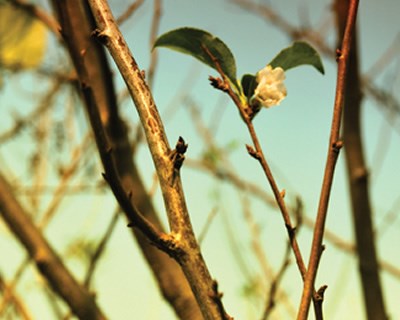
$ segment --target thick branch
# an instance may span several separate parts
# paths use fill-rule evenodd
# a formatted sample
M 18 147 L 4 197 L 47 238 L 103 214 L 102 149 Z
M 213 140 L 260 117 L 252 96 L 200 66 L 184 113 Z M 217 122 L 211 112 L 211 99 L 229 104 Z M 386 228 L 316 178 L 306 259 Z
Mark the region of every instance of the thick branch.
M 205 319 L 222 319 L 226 317 L 223 310 L 219 294 L 215 290 L 215 282 L 211 277 L 201 254 L 192 229 L 183 193 L 180 177 L 176 172 L 170 149 L 161 120 L 150 91 L 143 78 L 142 73 L 127 46 L 124 39 L 116 25 L 108 5 L 103 1 L 94 0 L 89 2 L 98 27 L 97 34 L 107 47 L 114 59 L 126 83 L 139 115 L 156 169 L 162 192 L 172 234 L 175 238 L 175 244 L 182 250 L 183 254 L 174 256 L 182 268 L 188 280 Z
M 94 29 L 92 16 L 89 9 L 80 2 L 81 1 L 54 1 L 54 6 L 57 10 L 65 39 L 81 83 L 85 83 L 87 88 L 85 105 L 88 111 L 93 113 L 94 135 L 103 137 L 97 137 L 98 141 L 108 140 L 110 145 L 102 144 L 105 148 L 101 152 L 108 162 L 112 156 L 115 163 L 115 168 L 118 172 L 119 180 L 126 196 L 130 192 L 130 206 L 125 200 L 125 214 L 130 221 L 136 221 L 131 216 L 133 205 L 158 231 L 163 229 L 134 162 L 133 161 L 133 151 L 129 141 L 127 127 L 120 117 L 114 91 L 111 72 L 102 46 L 90 36 Z M 178 264 L 172 259 L 149 242 L 148 238 L 137 228 L 131 228 L 165 298 L 171 305 L 179 318 L 184 319 L 201 319 L 201 314 L 187 281 Z M 111 146 L 112 152 L 108 152 Z M 115 177 L 115 173 L 110 175 Z
M 38 228 L 32 222 L 28 215 L 21 206 L 15 197 L 9 184 L 0 173 L 0 209 L 3 218 L 12 231 L 25 247 L 29 254 L 34 260 L 38 268 L 43 275 L 49 282 L 55 292 L 64 299 L 64 300 L 70 307 L 73 313 L 77 315 L 80 319 L 106 319 L 102 312 L 96 304 L 92 295 L 81 286 L 65 267 L 61 260 L 47 242 Z

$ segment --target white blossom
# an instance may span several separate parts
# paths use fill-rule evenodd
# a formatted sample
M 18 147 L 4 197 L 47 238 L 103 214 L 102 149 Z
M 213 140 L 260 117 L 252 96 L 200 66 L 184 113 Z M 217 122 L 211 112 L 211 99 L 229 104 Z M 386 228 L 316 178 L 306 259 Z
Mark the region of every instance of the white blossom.
M 286 88 L 283 82 L 285 78 L 284 70 L 281 67 L 273 68 L 269 65 L 258 72 L 256 76 L 257 86 L 252 97 L 252 101 L 256 101 L 263 106 L 267 108 L 277 105 L 286 97 L 287 93 Z

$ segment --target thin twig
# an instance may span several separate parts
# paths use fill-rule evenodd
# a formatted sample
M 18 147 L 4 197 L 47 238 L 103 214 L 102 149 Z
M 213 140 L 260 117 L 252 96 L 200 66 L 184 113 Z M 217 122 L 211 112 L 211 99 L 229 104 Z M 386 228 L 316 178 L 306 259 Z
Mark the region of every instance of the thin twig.
M 60 33 L 60 26 L 57 21 L 54 17 L 46 12 L 38 6 L 32 3 L 28 3 L 27 1 L 23 0 L 8 0 L 11 4 L 24 10 L 41 21 L 46 25 L 48 29 L 52 31 L 53 33 L 58 39 L 60 42 L 62 39 Z
M 322 249 L 322 243 L 332 183 L 337 160 L 342 143 L 339 138 L 342 112 L 344 103 L 346 81 L 348 66 L 348 59 L 350 51 L 352 37 L 354 32 L 358 6 L 358 0 L 352 0 L 350 3 L 348 17 L 341 48 L 337 52 L 338 69 L 337 76 L 337 83 L 336 92 L 328 151 L 318 210 L 315 224 L 310 256 L 301 301 L 297 318 L 299 320 L 305 320 L 307 319 L 311 298 L 313 294 L 314 283 L 316 276 L 321 255 Z
M 150 42 L 151 48 L 150 63 L 148 68 L 146 77 L 148 82 L 149 88 L 153 88 L 154 79 L 155 71 L 157 66 L 158 58 L 157 49 L 152 50 L 157 37 L 161 19 L 162 9 L 161 0 L 154 0 L 154 4 L 153 15 L 150 33 Z
M 0 307 L 0 317 L 3 319 L 7 318 L 5 314 L 7 310 L 7 307 L 13 306 L 17 313 L 22 319 L 27 320 L 31 320 L 32 318 L 26 307 L 24 303 L 17 294 L 14 290 L 14 285 L 10 286 L 10 285 L 6 283 L 1 273 L 0 275 L 0 292 L 2 296 L 2 303 Z
M 276 295 L 278 291 L 278 286 L 282 279 L 285 272 L 289 266 L 290 264 L 290 245 L 288 242 L 287 248 L 284 259 L 280 268 L 277 274 L 273 280 L 268 294 L 267 296 L 267 300 L 262 318 L 260 319 L 265 320 L 266 320 L 274 309 L 276 302 Z
M 262 319 L 267 319 L 268 315 L 276 305 L 277 293 L 283 298 L 289 311 L 295 314 L 294 306 L 290 303 L 289 298 L 286 292 L 279 289 L 278 285 L 284 273 L 290 262 L 290 247 L 289 242 L 285 255 L 284 262 L 277 274 L 275 275 L 273 270 L 267 259 L 266 255 L 262 247 L 262 243 L 260 235 L 260 229 L 254 220 L 247 197 L 242 197 L 243 214 L 251 235 L 251 246 L 264 274 L 264 279 L 271 281 L 270 289 L 266 297 L 268 301 L 266 304 L 264 314 Z
M 113 232 L 120 216 L 120 208 L 118 207 L 115 211 L 109 224 L 102 238 L 93 254 L 91 256 L 88 269 L 87 269 L 85 278 L 84 283 L 85 288 L 90 288 L 90 284 L 93 277 L 95 268 L 101 256 L 104 252 L 107 244 L 110 239 Z
M 249 181 L 242 179 L 233 172 L 224 166 L 218 166 L 209 162 L 204 160 L 198 161 L 191 159 L 186 159 L 186 166 L 196 170 L 201 170 L 212 175 L 217 179 L 231 184 L 236 188 L 245 192 L 262 201 L 265 205 L 275 207 L 276 203 L 270 195 L 257 185 Z M 341 237 L 330 230 L 326 228 L 324 238 L 336 248 L 348 254 L 354 255 L 356 253 L 354 244 L 348 242 Z M 379 264 L 380 268 L 398 280 L 400 279 L 400 269 L 396 266 L 385 260 L 379 260 Z M 304 225 L 308 228 L 314 228 L 314 221 L 306 215 L 302 215 Z M 291 208 L 291 211 L 295 211 L 295 208 Z
M 208 215 L 205 223 L 199 234 L 198 239 L 199 245 L 201 245 L 206 236 L 211 224 L 215 217 L 218 212 L 218 208 L 216 207 L 214 207 Z
M 124 12 L 124 13 L 119 16 L 116 20 L 116 23 L 119 25 L 123 24 L 126 20 L 130 18 L 137 9 L 143 4 L 144 0 L 136 0 L 130 5 L 128 7 Z

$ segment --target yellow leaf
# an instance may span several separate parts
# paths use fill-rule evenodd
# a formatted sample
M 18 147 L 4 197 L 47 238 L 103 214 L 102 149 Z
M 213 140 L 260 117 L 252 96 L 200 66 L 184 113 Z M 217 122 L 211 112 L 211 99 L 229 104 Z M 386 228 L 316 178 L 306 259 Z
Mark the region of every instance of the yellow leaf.
M 6 2 L 0 4 L 0 67 L 24 69 L 33 68 L 39 65 L 43 58 L 46 49 L 47 31 L 43 23 L 22 9 L 17 8 Z

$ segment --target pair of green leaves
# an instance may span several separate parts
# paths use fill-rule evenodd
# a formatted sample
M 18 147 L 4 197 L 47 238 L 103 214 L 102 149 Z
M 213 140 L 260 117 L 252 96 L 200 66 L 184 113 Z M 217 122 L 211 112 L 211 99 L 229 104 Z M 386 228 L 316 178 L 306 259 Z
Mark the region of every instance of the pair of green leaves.
M 217 66 L 215 62 L 217 61 L 220 68 L 226 76 L 236 87 L 240 93 L 242 92 L 249 99 L 252 95 L 256 86 L 255 75 L 247 74 L 243 76 L 240 85 L 236 77 L 236 64 L 235 59 L 231 51 L 223 41 L 208 32 L 198 29 L 185 27 L 168 32 L 160 36 L 155 42 L 154 47 L 166 47 L 192 56 L 209 66 L 217 70 Z M 293 45 L 284 49 L 269 63 L 273 68 L 280 67 L 285 71 L 298 66 L 307 64 L 313 66 L 324 75 L 324 69 L 320 57 L 314 48 L 305 42 L 298 41 L 293 43 Z

